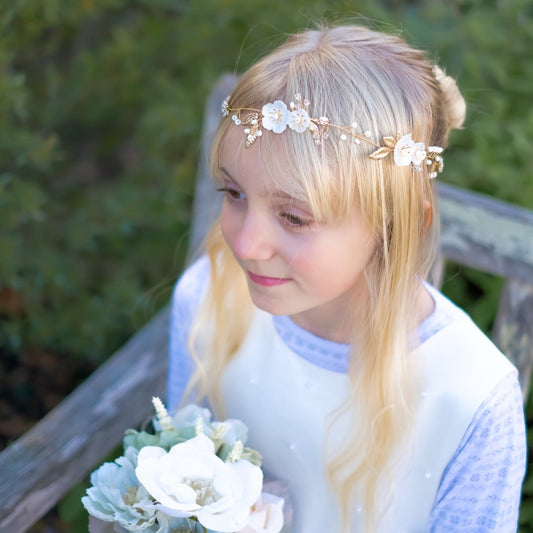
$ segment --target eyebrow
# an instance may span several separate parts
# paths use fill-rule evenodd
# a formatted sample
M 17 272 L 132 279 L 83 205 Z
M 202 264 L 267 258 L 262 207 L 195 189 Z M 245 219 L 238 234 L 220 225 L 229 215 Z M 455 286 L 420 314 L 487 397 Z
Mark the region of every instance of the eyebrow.
M 263 196 L 270 196 L 277 199 L 289 200 L 294 201 L 299 201 L 289 194 L 283 191 L 279 190 L 275 190 L 273 191 L 269 191 Z M 220 170 L 225 174 L 227 178 L 236 183 L 239 187 L 241 186 L 238 181 L 234 178 L 228 170 L 222 166 L 219 166 Z

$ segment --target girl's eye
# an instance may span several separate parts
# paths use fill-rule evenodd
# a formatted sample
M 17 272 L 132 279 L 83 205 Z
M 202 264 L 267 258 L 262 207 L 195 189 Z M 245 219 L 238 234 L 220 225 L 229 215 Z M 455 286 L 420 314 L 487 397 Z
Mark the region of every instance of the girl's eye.
M 289 212 L 282 212 L 281 215 L 285 220 L 287 224 L 291 227 L 298 228 L 304 228 L 308 227 L 312 225 L 314 221 L 312 219 L 299 216 Z
M 245 199 L 245 197 L 244 193 L 243 193 L 238 190 L 234 188 L 225 186 L 225 187 L 215 189 L 219 192 L 223 192 L 226 197 L 231 200 L 238 200 Z

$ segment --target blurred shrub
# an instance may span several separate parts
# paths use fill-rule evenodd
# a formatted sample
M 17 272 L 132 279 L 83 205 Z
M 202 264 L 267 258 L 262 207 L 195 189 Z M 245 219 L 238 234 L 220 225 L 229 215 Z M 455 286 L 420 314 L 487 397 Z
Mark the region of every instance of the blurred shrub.
M 188 226 L 191 182 L 195 169 L 194 135 L 201 120 L 201 109 L 186 97 L 179 55 L 171 52 L 180 26 L 174 2 L 159 2 L 153 9 L 148 2 L 15 2 L 1 13 L 2 36 L 0 54 L 3 75 L 0 82 L 0 223 L 3 229 L 0 239 L 0 284 L 2 288 L 0 340 L 21 353 L 30 345 L 47 346 L 59 352 L 100 361 L 168 298 L 169 287 L 183 256 L 180 238 Z M 153 297 L 161 283 L 162 298 Z

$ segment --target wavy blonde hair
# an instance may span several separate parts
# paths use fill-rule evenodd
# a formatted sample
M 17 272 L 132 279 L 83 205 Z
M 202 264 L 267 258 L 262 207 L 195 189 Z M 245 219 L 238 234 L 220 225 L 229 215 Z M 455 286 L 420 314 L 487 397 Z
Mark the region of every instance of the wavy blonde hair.
M 433 262 L 438 234 L 438 217 L 433 186 L 425 167 L 421 171 L 395 166 L 391 156 L 378 162 L 367 157 L 374 147 L 339 141 L 333 135 L 317 146 L 310 135 L 287 132 L 282 135 L 264 134 L 260 140 L 262 161 L 276 188 L 309 203 L 318 222 L 329 223 L 347 220 L 355 207 L 375 234 L 377 247 L 364 273 L 369 293 L 363 315 L 353 327 L 353 344 L 358 352 L 351 355 L 348 374 L 352 385 L 350 399 L 330 418 L 330 432 L 340 418 L 357 411 L 357 425 L 343 449 L 328 450 L 325 456 L 327 477 L 341 504 L 346 532 L 356 491 L 364 494 L 366 530 L 373 531 L 380 511 L 375 495 L 383 480 L 391 479 L 391 455 L 411 434 L 418 394 L 418 370 L 411 355 L 417 324 L 417 297 L 420 280 L 425 279 Z M 242 75 L 230 99 L 230 106 L 259 108 L 276 100 L 291 101 L 298 92 L 310 100 L 312 116 L 327 116 L 332 123 L 343 125 L 356 121 L 376 139 L 400 132 L 428 145 L 446 146 L 449 131 L 463 122 L 466 107 L 454 81 L 429 62 L 423 52 L 413 49 L 399 38 L 356 26 L 343 26 L 307 31 L 291 36 L 286 43 L 266 56 Z M 220 376 L 245 337 L 249 323 L 251 303 L 244 276 L 224 241 L 217 223 L 206 240 L 213 279 L 192 331 L 190 345 L 198 366 L 191 387 L 210 398 L 212 405 L 223 405 L 220 389 Z M 219 175 L 219 163 L 227 130 L 235 127 L 230 119 L 223 119 L 212 149 L 212 175 Z M 198 349 L 198 332 L 214 331 L 206 345 Z

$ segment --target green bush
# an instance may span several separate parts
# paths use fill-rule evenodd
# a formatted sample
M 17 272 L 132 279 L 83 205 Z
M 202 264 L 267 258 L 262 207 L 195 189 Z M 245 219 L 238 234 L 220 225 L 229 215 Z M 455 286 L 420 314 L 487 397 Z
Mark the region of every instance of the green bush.
M 2 224 L 0 278 L 4 291 L 19 296 L 17 308 L 4 310 L 0 337 L 11 349 L 22 351 L 31 346 L 45 346 L 66 355 L 89 358 L 99 363 L 168 298 L 169 287 L 182 261 L 196 158 L 195 145 L 202 109 L 186 96 L 179 56 L 166 48 L 179 32 L 179 21 L 170 7 L 149 8 L 149 2 L 124 3 L 108 1 L 71 3 L 70 9 L 59 3 L 17 2 L 3 14 L 4 38 L 0 44 L 4 75 L 1 89 L 0 158 L 1 178 L 0 215 Z

